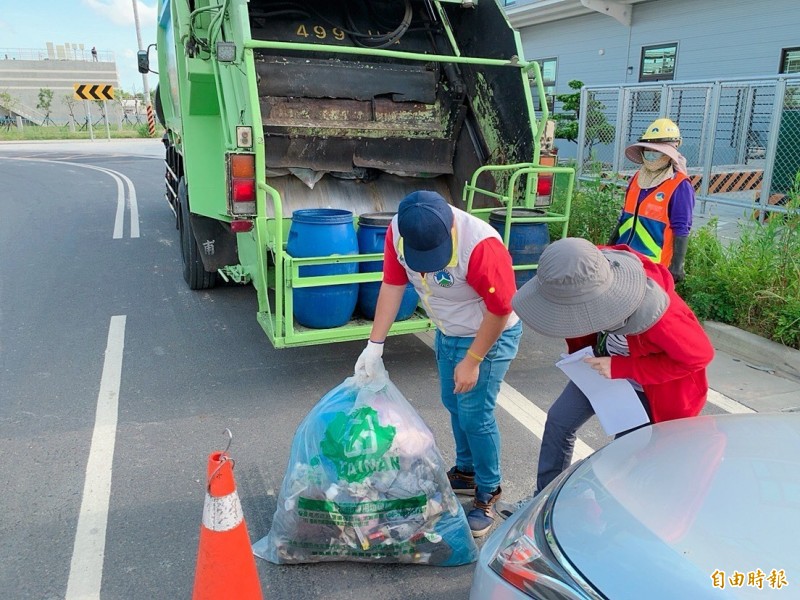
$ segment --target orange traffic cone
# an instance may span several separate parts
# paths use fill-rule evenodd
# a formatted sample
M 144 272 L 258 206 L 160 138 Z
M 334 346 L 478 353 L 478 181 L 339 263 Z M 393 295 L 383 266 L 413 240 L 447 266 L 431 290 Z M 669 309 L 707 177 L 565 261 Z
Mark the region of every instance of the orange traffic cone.
M 233 462 L 226 452 L 214 452 L 208 458 L 208 485 L 201 528 L 193 594 L 193 600 L 259 600 L 263 598 L 256 566 L 233 475 Z

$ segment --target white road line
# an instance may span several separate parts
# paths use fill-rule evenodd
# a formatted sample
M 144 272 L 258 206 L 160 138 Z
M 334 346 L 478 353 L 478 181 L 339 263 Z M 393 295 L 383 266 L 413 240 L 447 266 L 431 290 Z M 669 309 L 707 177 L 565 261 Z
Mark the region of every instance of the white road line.
M 745 413 L 755 413 L 756 411 L 714 390 L 709 389 L 707 399 L 711 403 L 717 406 L 727 412 L 736 414 Z
M 99 167 L 94 165 L 87 165 L 80 163 L 69 163 L 62 161 L 57 161 L 63 164 L 70 164 L 100 171 L 110 175 L 116 180 L 120 178 L 125 181 L 128 187 L 128 205 L 131 217 L 130 228 L 130 238 L 140 238 L 138 204 L 134 184 L 126 175 L 117 171 L 103 167 Z M 117 237 L 117 227 L 115 222 L 114 240 L 122 237 L 122 231 Z M 123 208 L 124 206 L 124 192 L 122 195 Z M 118 204 L 118 217 L 120 208 Z
M 111 316 L 103 370 L 98 398 L 95 425 L 86 470 L 85 480 L 65 600 L 99 600 L 102 580 L 108 513 L 110 499 L 112 468 L 118 416 L 118 405 L 125 333 L 126 315 Z
M 117 210 L 115 216 L 115 224 L 112 239 L 119 239 L 123 237 L 125 199 L 124 188 L 121 180 L 125 181 L 128 187 L 128 205 L 131 216 L 130 233 L 130 238 L 140 238 L 140 230 L 138 204 L 134 184 L 125 174 L 103 167 L 60 160 L 27 157 L 23 158 L 11 157 L 0 157 L 9 160 L 23 160 L 61 164 L 96 170 L 107 174 L 114 178 L 117 183 L 118 193 Z
M 113 232 L 112 239 L 120 239 L 123 237 L 124 223 L 125 198 L 124 191 L 124 186 L 122 180 L 118 177 L 109 173 L 113 178 L 117 184 L 117 207 L 115 219 L 115 223 Z
M 511 386 L 503 382 L 496 403 L 505 410 L 538 438 L 542 439 L 546 417 L 546 413 Z M 729 413 L 752 413 L 756 411 L 714 390 L 709 389 L 708 396 L 708 401 Z M 575 444 L 573 462 L 584 458 L 595 452 L 592 448 L 577 437 Z M 434 345 L 435 334 L 429 331 L 415 335 L 432 349 Z
M 129 193 L 129 209 L 131 217 L 130 226 L 130 237 L 133 239 L 140 237 L 139 224 L 138 202 L 137 201 L 135 188 L 131 180 L 120 172 L 119 175 L 125 179 L 128 185 Z
M 546 413 L 511 386 L 503 381 L 497 403 L 539 439 L 542 439 L 546 417 Z M 578 438 L 576 438 L 573 455 L 573 462 L 583 459 L 593 453 L 595 450 Z

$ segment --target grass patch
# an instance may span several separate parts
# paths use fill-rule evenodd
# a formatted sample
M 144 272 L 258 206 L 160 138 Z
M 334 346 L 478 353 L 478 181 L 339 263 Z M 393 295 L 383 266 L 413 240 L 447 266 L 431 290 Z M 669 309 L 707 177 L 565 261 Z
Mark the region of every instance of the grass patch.
M 9 128 L 0 127 L 0 141 L 74 140 L 91 139 L 89 131 L 83 130 L 70 131 L 69 126 L 26 126 L 21 130 L 13 126 Z M 112 125 L 108 128 L 111 139 L 138 138 L 150 138 L 146 123 L 133 126 L 126 126 L 121 129 L 116 125 Z M 105 124 L 101 123 L 97 126 L 93 126 L 94 139 L 107 139 Z M 164 131 L 158 124 L 153 139 L 160 139 Z

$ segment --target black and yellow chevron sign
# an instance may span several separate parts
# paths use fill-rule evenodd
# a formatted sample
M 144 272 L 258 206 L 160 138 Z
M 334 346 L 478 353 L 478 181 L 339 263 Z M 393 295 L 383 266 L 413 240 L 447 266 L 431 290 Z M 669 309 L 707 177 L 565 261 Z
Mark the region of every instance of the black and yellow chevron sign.
M 114 100 L 114 89 L 112 85 L 108 84 L 74 84 L 74 98 L 80 100 Z

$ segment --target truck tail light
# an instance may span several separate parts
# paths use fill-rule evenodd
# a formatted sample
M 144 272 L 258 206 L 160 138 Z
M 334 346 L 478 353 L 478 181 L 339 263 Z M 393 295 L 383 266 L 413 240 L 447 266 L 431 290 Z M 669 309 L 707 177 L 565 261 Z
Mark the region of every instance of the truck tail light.
M 231 183 L 232 194 L 232 198 L 235 203 L 244 202 L 255 202 L 255 181 L 246 179 L 233 179 Z
M 537 205 L 549 205 L 552 201 L 552 196 L 554 180 L 554 175 L 552 172 L 538 173 L 537 192 Z M 542 166 L 557 166 L 557 155 L 551 152 L 543 153 L 538 164 Z
M 249 220 L 235 220 L 231 222 L 231 231 L 234 233 L 243 233 L 251 231 L 253 228 L 253 221 Z
M 552 192 L 553 178 L 553 174 L 540 174 L 538 178 L 537 191 L 537 195 L 542 196 L 549 198 Z
M 231 209 L 234 215 L 244 215 L 255 214 L 256 210 L 255 154 L 228 154 L 229 166 L 229 193 Z

